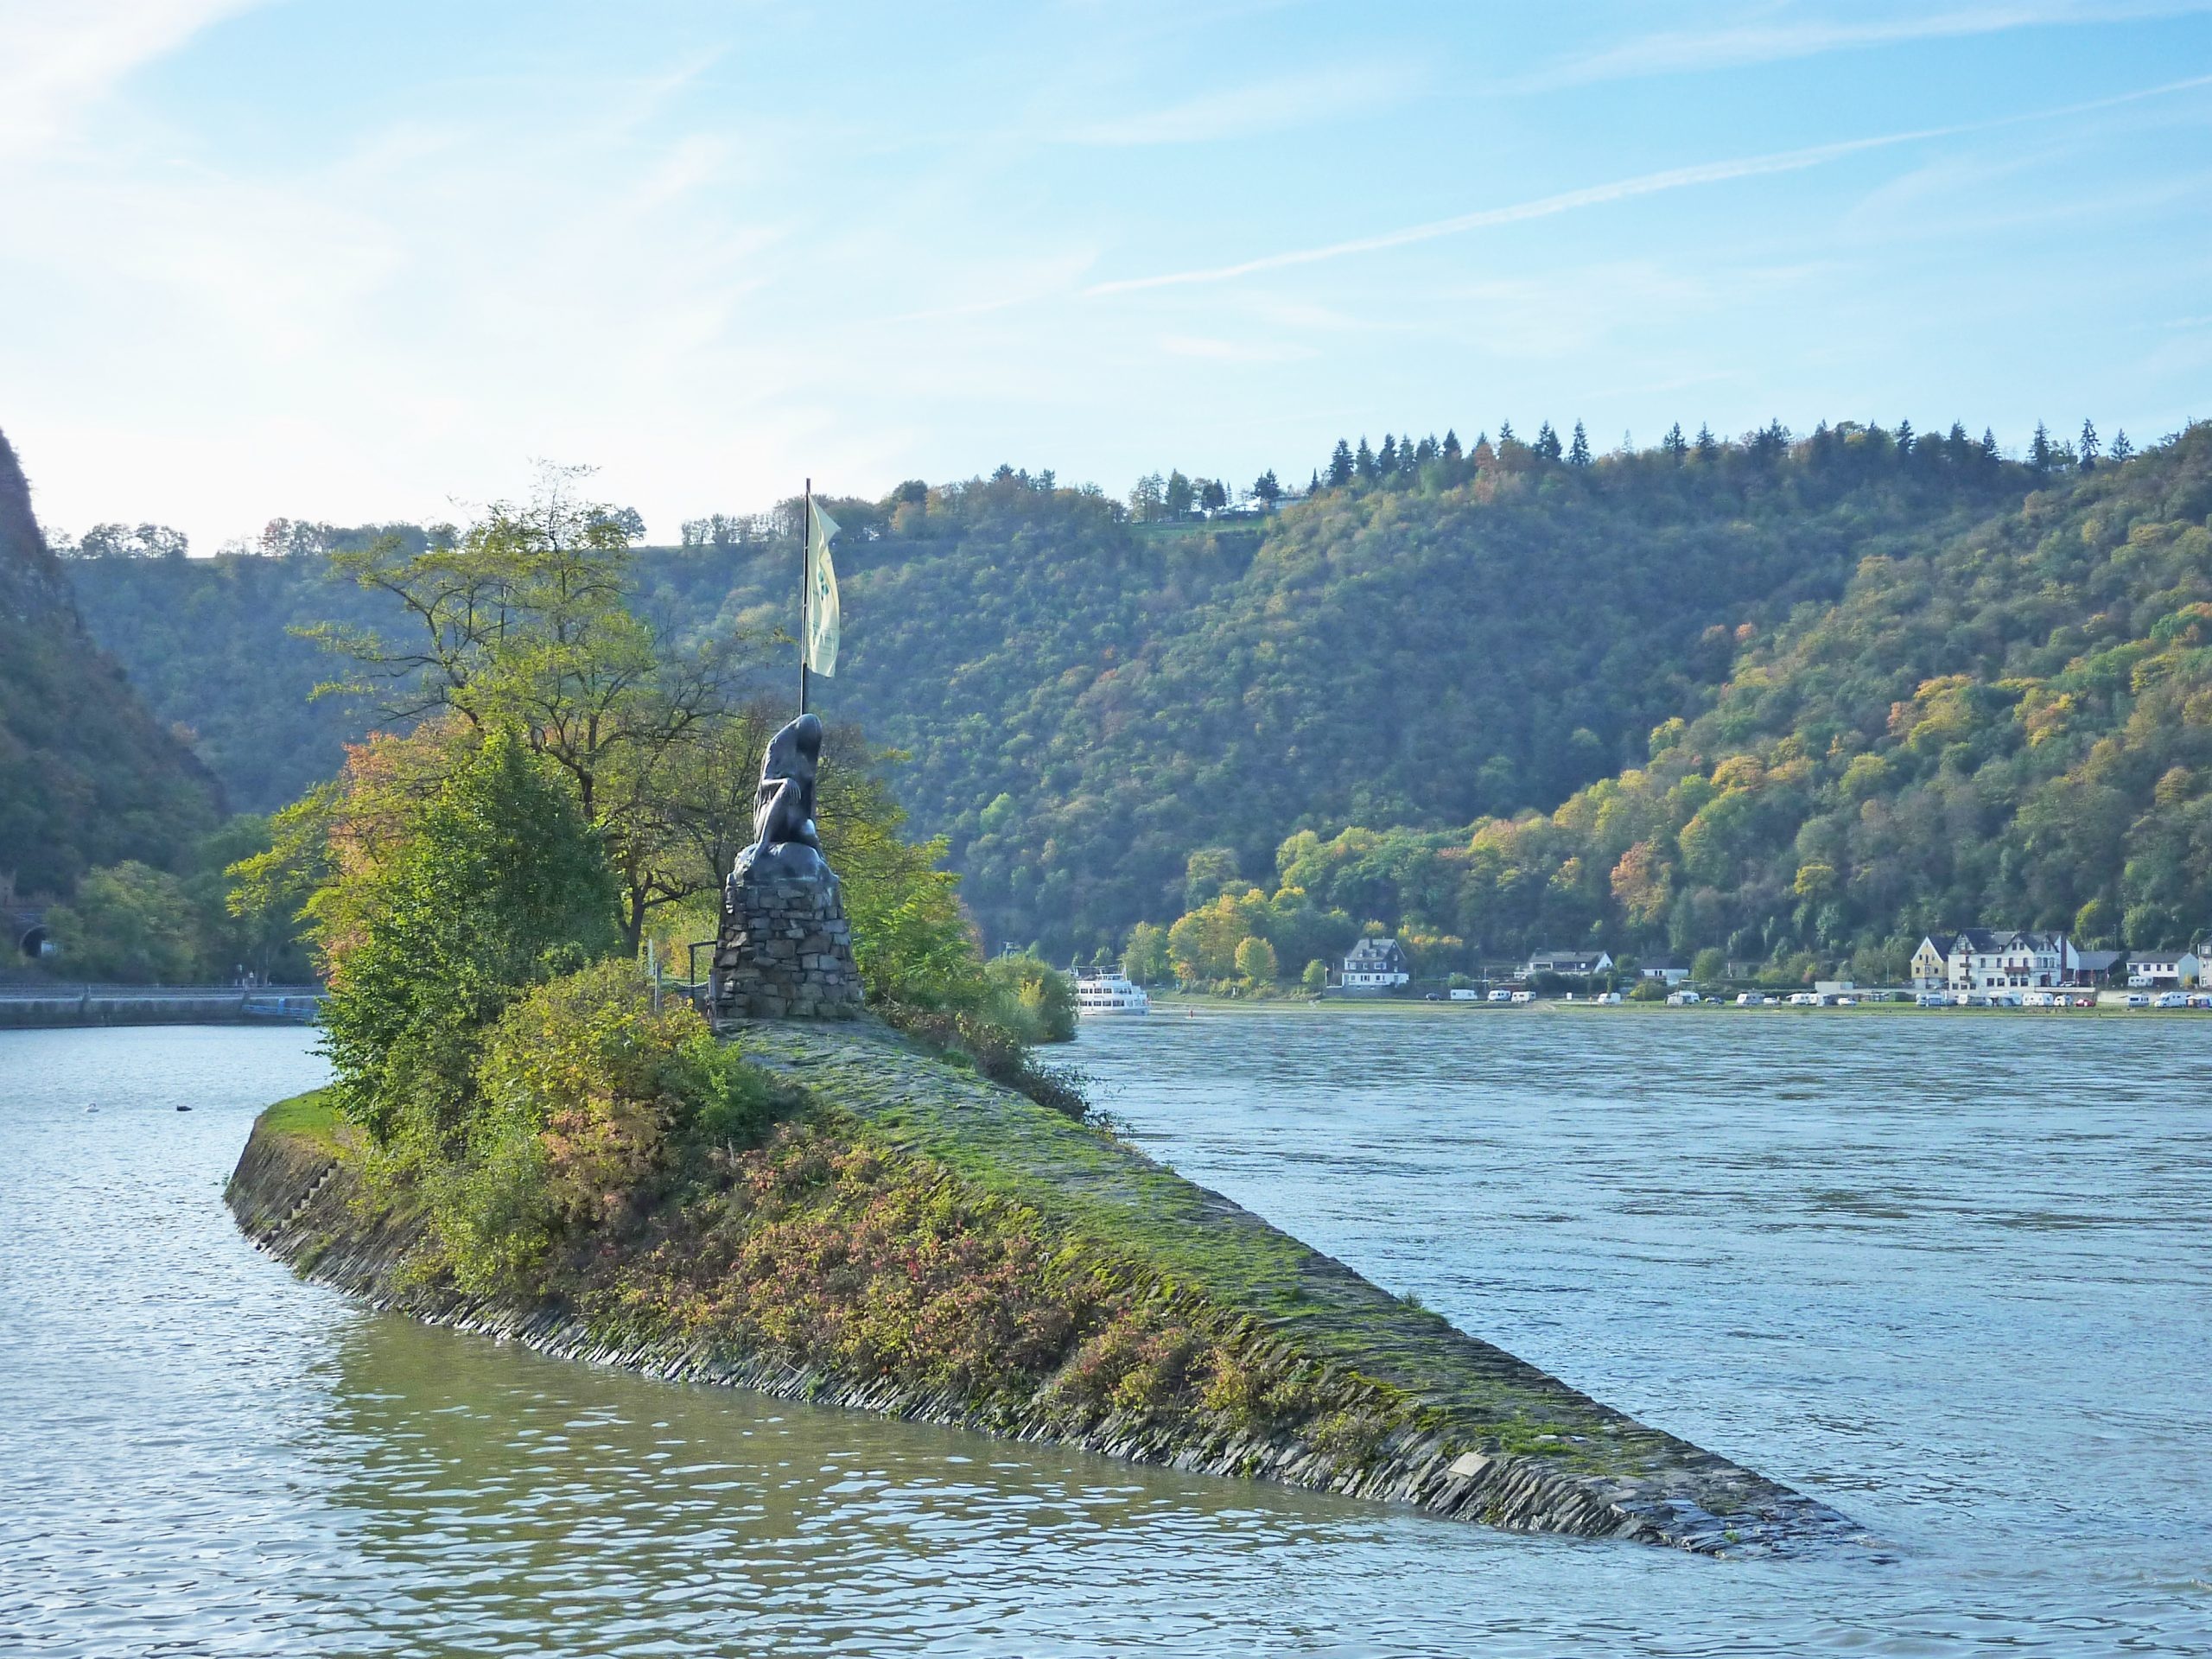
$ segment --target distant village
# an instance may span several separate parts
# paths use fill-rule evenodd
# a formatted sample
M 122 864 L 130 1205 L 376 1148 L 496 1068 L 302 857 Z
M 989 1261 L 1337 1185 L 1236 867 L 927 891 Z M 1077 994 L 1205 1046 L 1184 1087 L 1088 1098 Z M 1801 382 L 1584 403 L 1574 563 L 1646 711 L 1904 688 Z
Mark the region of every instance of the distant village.
M 1552 999 L 1601 1002 L 1662 1001 L 1679 1007 L 1730 1001 L 1738 1006 L 1848 1006 L 1875 1002 L 1910 1003 L 1920 1007 L 2212 1008 L 2212 935 L 2183 951 L 2140 952 L 2082 949 L 2063 931 L 1970 928 L 1926 935 L 1910 958 L 1908 984 L 1865 987 L 1839 979 L 1788 992 L 1751 987 L 1764 964 L 1724 962 L 1717 976 L 1677 959 L 1618 960 L 1604 950 L 1538 950 L 1519 964 L 1501 964 L 1482 977 L 1458 975 L 1434 987 L 1415 982 L 1408 953 L 1393 937 L 1363 938 L 1331 972 L 1323 995 L 1332 998 L 1402 998 L 1511 1004 Z

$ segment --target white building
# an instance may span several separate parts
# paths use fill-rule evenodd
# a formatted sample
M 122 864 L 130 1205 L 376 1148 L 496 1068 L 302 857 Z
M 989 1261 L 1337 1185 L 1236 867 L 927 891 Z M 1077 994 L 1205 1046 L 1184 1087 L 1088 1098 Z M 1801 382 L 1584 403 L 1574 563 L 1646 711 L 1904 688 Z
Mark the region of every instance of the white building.
M 2126 960 L 2126 985 L 2131 988 L 2178 988 L 2184 982 L 2184 963 L 2187 968 L 2187 978 L 2193 980 L 2196 977 L 2199 960 L 2194 953 L 2157 952 L 2131 953 Z
M 1639 963 L 1637 969 L 1640 977 L 1660 982 L 1670 988 L 1681 985 L 1691 976 L 1691 966 L 1670 958 Z
M 1978 992 L 1997 989 L 2048 988 L 2078 982 L 2082 970 L 2080 954 L 2064 933 L 2012 930 L 1969 929 L 1925 938 L 1911 960 L 1914 988 L 1923 991 Z
M 1339 983 L 1346 990 L 1388 990 L 1405 986 L 1410 982 L 1409 962 L 1394 938 L 1362 938 L 1344 960 Z
M 1546 950 L 1534 953 L 1522 969 L 1522 977 L 1540 973 L 1581 976 L 1610 972 L 1613 965 L 1612 958 L 1604 950 Z

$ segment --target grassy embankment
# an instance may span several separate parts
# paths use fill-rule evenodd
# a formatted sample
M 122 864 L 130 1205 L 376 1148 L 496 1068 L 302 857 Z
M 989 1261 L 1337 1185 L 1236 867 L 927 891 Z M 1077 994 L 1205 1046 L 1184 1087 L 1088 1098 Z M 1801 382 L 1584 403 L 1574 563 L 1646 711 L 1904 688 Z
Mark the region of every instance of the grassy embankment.
M 386 1260 L 405 1234 L 404 1196 L 375 1198 L 358 1176 L 362 1146 L 317 1095 L 283 1103 L 264 1116 L 232 1192 L 242 1224 L 314 1275 L 418 1313 L 560 1336 L 549 1348 L 630 1357 L 640 1368 L 747 1383 L 1204 1468 L 1398 1498 L 1516 1526 L 1637 1536 L 1710 1549 L 1841 1525 L 1820 1506 L 1611 1410 L 1359 1275 L 1112 1139 L 864 1025 L 846 1028 L 761 1024 L 739 1034 L 747 1058 L 779 1080 L 783 1119 L 759 1147 L 715 1149 L 647 1203 L 584 1231 L 531 1283 L 467 1294 L 431 1260 Z

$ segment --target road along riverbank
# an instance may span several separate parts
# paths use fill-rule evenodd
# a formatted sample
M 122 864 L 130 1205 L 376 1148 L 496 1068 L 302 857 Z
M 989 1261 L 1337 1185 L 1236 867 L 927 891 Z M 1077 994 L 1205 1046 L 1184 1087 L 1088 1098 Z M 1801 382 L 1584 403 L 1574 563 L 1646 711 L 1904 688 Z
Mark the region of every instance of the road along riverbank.
M 1719 1554 L 1774 1551 L 1859 1535 L 1835 1510 L 1616 1411 L 1403 1300 L 1104 1135 L 924 1053 L 865 1020 L 843 1027 L 751 1021 L 734 1029 L 741 1052 L 787 1090 L 786 1118 L 765 1147 L 727 1158 L 718 1182 L 677 1198 L 517 1293 L 466 1294 L 423 1262 L 423 1217 L 364 1179 L 360 1145 L 313 1095 L 264 1113 L 228 1185 L 228 1204 L 245 1232 L 302 1275 L 377 1306 L 665 1378 L 724 1384 L 1085 1448 L 1189 1471 L 1275 1480 L 1522 1530 L 1628 1539 Z
M 123 1026 L 314 1023 L 324 994 L 319 987 L 144 987 L 85 984 L 0 988 L 0 1030 Z

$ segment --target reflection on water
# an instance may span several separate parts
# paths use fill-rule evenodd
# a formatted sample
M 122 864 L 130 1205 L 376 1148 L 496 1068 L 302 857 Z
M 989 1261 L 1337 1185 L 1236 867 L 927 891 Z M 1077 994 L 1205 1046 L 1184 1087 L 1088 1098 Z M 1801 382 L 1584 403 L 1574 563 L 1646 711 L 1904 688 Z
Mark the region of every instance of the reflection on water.
M 257 1104 L 315 1079 L 309 1033 L 209 1030 L 0 1034 L 0 1650 L 44 1653 L 1729 1653 L 1751 1651 L 2205 1651 L 2212 1644 L 2207 1207 L 2212 1180 L 2200 1078 L 2212 1024 L 1614 1018 L 1480 1014 L 1454 1020 L 1384 1014 L 1136 1022 L 1084 1032 L 1080 1059 L 1155 1151 L 1376 1277 L 1631 1410 L 1815 1491 L 1900 1543 L 1898 1557 L 1718 1564 L 1646 1548 L 1516 1538 L 1395 1511 L 715 1390 L 662 1386 L 353 1310 L 248 1250 L 220 1211 L 218 1189 Z

